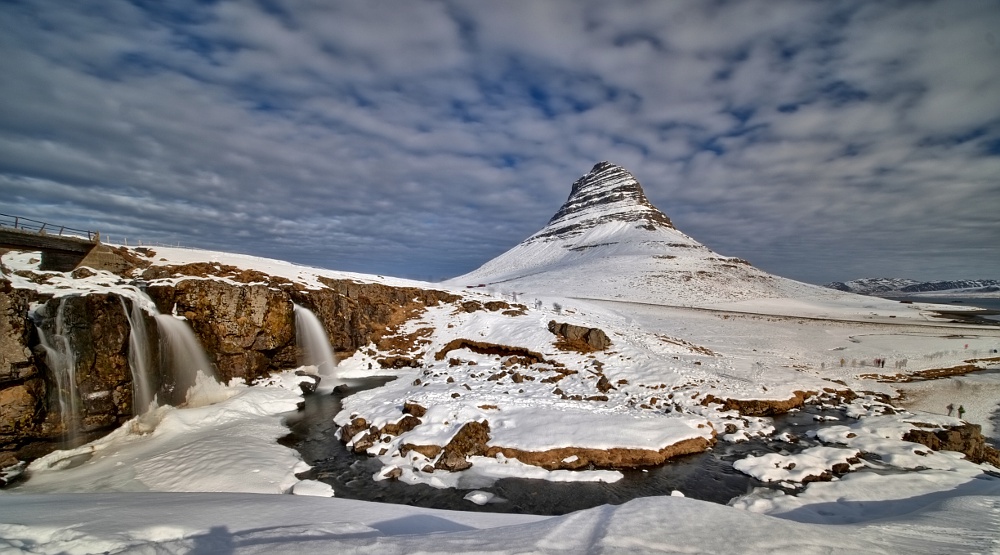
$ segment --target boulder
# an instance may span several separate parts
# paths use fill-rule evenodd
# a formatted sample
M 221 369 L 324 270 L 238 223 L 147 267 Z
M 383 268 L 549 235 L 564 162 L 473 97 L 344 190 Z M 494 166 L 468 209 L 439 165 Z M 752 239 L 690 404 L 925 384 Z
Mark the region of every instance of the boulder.
M 586 352 L 604 350 L 611 346 L 611 342 L 606 333 L 598 328 L 589 328 L 566 323 L 560 323 L 553 320 L 548 323 L 548 330 L 560 338 L 558 346 L 562 348 Z
M 444 447 L 440 456 L 435 464 L 435 468 L 451 471 L 459 471 L 464 470 L 472 466 L 466 457 L 473 456 L 481 456 L 487 454 L 487 444 L 490 430 L 488 421 L 477 422 L 473 421 L 464 424 L 452 439 Z
M 903 440 L 922 444 L 936 451 L 942 450 L 963 452 L 969 460 L 977 464 L 988 463 L 1000 469 L 1000 451 L 986 444 L 979 425 L 966 423 L 959 426 L 952 426 L 941 429 L 915 429 L 908 432 L 903 436 Z

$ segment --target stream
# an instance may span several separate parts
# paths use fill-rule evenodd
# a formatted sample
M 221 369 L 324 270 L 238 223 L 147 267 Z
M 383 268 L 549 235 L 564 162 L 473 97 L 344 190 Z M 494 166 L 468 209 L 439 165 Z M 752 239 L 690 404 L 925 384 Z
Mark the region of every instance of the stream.
M 478 505 L 463 498 L 470 490 L 434 488 L 424 484 L 410 485 L 391 480 L 375 482 L 372 477 L 382 468 L 378 459 L 352 453 L 335 436 L 338 427 L 332 420 L 341 408 L 341 393 L 329 395 L 314 394 L 305 396 L 304 409 L 286 418 L 291 433 L 282 440 L 282 444 L 296 449 L 313 468 L 299 476 L 304 479 L 314 479 L 331 485 L 337 497 L 454 510 L 549 515 L 559 515 L 604 504 L 620 504 L 639 497 L 669 495 L 676 489 L 688 497 L 722 504 L 765 484 L 732 468 L 732 462 L 748 455 L 759 455 L 770 452 L 794 453 L 819 444 L 806 433 L 824 426 L 841 424 L 845 418 L 841 410 L 827 410 L 811 407 L 774 418 L 775 437 L 786 431 L 801 439 L 796 443 L 788 443 L 772 438 L 736 444 L 721 442 L 707 452 L 675 458 L 662 466 L 641 470 L 625 470 L 623 479 L 613 483 L 589 482 L 554 482 L 536 479 L 504 478 L 487 487 L 477 488 L 496 495 L 489 503 Z M 349 383 L 348 394 L 380 386 L 391 378 L 357 380 Z M 840 418 L 829 422 L 816 422 L 815 417 L 820 415 Z

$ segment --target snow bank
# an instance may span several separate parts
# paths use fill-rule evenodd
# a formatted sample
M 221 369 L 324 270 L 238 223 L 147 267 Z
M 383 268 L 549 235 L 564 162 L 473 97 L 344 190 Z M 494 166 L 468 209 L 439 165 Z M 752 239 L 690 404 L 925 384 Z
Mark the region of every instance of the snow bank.
M 276 376 L 266 383 L 251 387 L 235 384 L 222 389 L 225 399 L 210 405 L 183 408 L 163 406 L 130 421 L 104 438 L 72 450 L 54 452 L 33 462 L 28 468 L 29 480 L 18 487 L 2 491 L 4 496 L 48 492 L 140 491 L 286 493 L 298 482 L 295 473 L 309 469 L 294 450 L 279 445 L 276 440 L 289 432 L 282 422 L 282 414 L 295 410 L 301 397 L 295 384 L 306 379 L 289 371 Z M 216 399 L 221 390 L 215 390 Z
M 7 497 L 0 507 L 0 551 L 42 553 L 145 552 L 168 553 L 260 553 L 301 555 L 337 552 L 391 554 L 432 553 L 691 553 L 741 554 L 750 553 L 887 553 L 926 554 L 994 551 L 996 547 L 996 496 L 1000 494 L 1000 481 L 981 483 L 978 492 L 967 488 L 949 497 L 917 497 L 904 502 L 857 502 L 850 507 L 856 523 L 831 526 L 774 517 L 680 497 L 641 498 L 618 506 L 603 506 L 559 517 L 442 511 L 330 498 L 228 494 L 157 494 L 153 503 L 149 494 L 32 495 Z

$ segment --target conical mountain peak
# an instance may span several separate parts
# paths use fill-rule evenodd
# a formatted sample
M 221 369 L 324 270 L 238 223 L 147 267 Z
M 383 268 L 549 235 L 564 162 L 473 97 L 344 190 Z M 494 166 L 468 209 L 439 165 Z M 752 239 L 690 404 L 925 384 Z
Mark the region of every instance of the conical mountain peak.
M 640 184 L 630 172 L 618 165 L 605 161 L 596 164 L 591 171 L 574 182 L 569 197 L 544 228 L 528 240 L 532 241 L 571 237 L 600 224 L 616 221 L 634 223 L 638 227 L 652 231 L 661 228 L 674 229 L 670 219 L 648 201 Z

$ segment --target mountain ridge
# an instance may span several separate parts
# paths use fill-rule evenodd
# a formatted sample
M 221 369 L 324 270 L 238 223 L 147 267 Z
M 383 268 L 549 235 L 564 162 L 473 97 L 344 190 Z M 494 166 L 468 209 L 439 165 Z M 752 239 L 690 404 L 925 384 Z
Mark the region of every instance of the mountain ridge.
M 573 183 L 569 197 L 542 230 L 531 236 L 526 241 L 539 241 L 559 236 L 564 237 L 577 235 L 594 226 L 608 221 L 641 222 L 639 227 L 651 231 L 659 227 L 676 229 L 668 217 L 649 202 L 638 180 L 629 172 L 622 167 L 607 161 L 603 161 L 594 165 L 590 172 Z
M 921 293 L 953 291 L 957 293 L 977 293 L 996 292 L 1000 291 L 1000 280 L 989 279 L 977 280 L 949 280 L 921 281 L 904 278 L 861 278 L 844 282 L 832 282 L 822 285 L 827 288 L 864 295 L 891 296 Z

